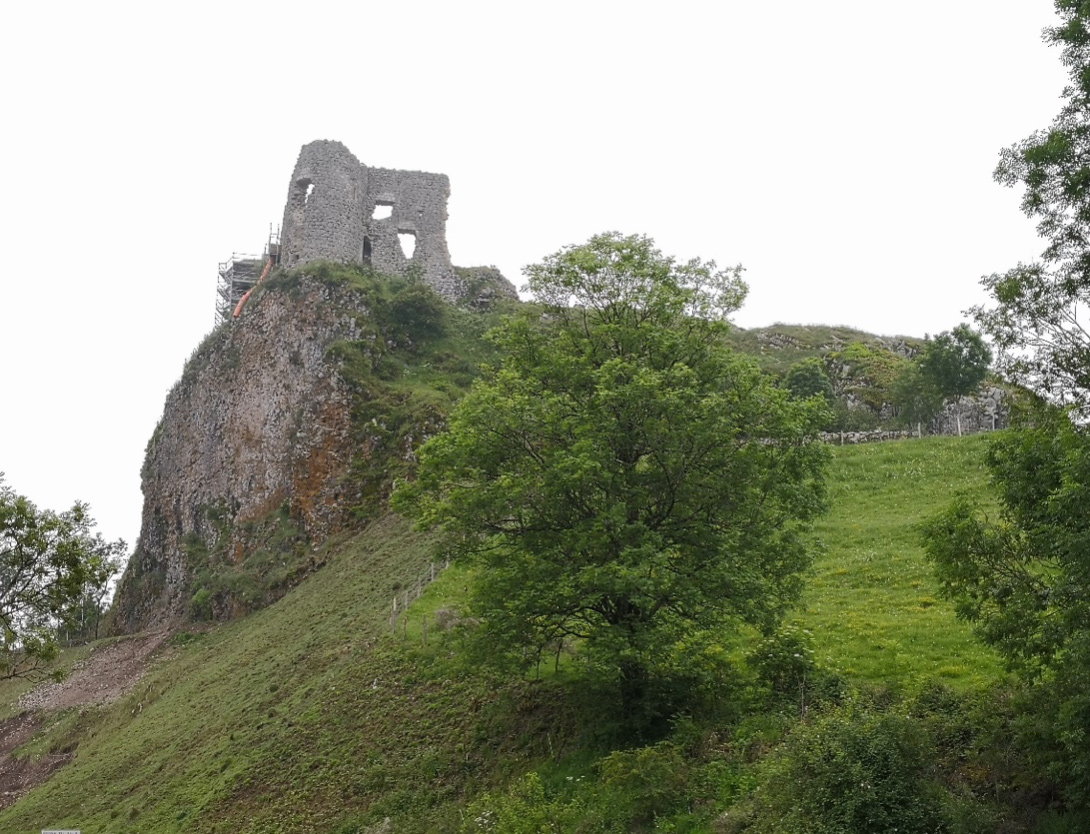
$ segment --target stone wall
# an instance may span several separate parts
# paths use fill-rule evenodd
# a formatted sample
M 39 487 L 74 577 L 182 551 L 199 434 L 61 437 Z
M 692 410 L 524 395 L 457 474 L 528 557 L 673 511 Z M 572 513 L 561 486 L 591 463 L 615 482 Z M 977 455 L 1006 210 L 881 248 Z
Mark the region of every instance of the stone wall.
M 928 424 L 918 427 L 922 435 L 959 435 L 958 420 L 960 415 L 961 435 L 967 435 L 993 431 L 1007 428 L 1010 424 L 1010 393 L 997 387 L 985 387 L 973 396 L 961 398 L 955 402 L 947 402 L 940 413 Z M 895 430 L 877 428 L 868 430 L 854 430 L 823 432 L 819 436 L 824 442 L 840 445 L 848 445 L 914 438 L 918 436 L 917 429 Z M 887 413 L 885 405 L 881 417 L 883 421 L 892 420 L 892 408 Z M 856 408 L 866 408 L 865 404 L 858 404 Z
M 939 414 L 931 423 L 930 430 L 933 434 L 958 435 L 958 420 L 960 415 L 961 434 L 971 434 L 1005 428 L 1010 424 L 1010 405 L 1008 392 L 996 387 L 987 387 L 970 397 L 964 397 L 955 402 L 947 403 Z
M 366 171 L 353 154 L 340 142 L 319 141 L 303 146 L 291 179 L 281 231 L 281 264 L 289 268 L 320 259 L 359 263 L 362 252 L 363 207 L 362 200 L 366 190 Z
M 822 442 L 835 445 L 853 445 L 914 438 L 918 436 L 913 432 L 898 430 L 894 430 L 874 429 L 876 430 L 857 431 L 823 432 L 819 433 L 819 437 Z
M 291 178 L 281 232 L 281 265 L 289 268 L 322 259 L 359 264 L 370 264 L 383 273 L 404 276 L 417 275 L 448 301 L 458 302 L 465 289 L 452 267 L 446 240 L 447 203 L 450 191 L 449 179 L 443 174 L 370 168 L 362 164 L 342 143 L 322 139 L 303 146 Z M 414 247 L 411 258 L 403 252 L 401 236 L 411 237 Z

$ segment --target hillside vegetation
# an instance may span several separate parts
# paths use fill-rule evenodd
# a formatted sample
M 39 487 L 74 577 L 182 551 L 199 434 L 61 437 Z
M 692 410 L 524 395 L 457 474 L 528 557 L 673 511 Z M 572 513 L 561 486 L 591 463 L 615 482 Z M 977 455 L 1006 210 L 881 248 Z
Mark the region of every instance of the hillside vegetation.
M 780 375 L 784 374 L 791 366 L 807 359 L 823 359 L 854 344 L 858 344 L 875 351 L 906 355 L 919 351 L 924 339 L 901 336 L 879 336 L 846 326 L 796 325 L 779 323 L 770 326 L 750 329 L 736 328 L 731 332 L 730 343 L 736 349 L 753 357 L 764 370 Z
M 755 782 L 760 761 L 800 715 L 793 683 L 783 699 L 741 678 L 735 703 L 716 721 L 686 729 L 687 743 L 611 755 L 619 740 L 587 729 L 593 705 L 560 685 L 566 673 L 543 670 L 543 680 L 501 681 L 462 663 L 457 646 L 437 634 L 435 610 L 456 607 L 466 581 L 456 567 L 441 575 L 391 633 L 391 602 L 430 569 L 433 541 L 389 515 L 356 536 L 327 543 L 317 557 L 325 565 L 280 601 L 250 616 L 218 626 L 178 633 L 133 690 L 114 704 L 79 708 L 55 715 L 18 755 L 32 757 L 75 748 L 72 762 L 0 815 L 0 830 L 17 831 L 49 827 L 118 832 L 355 832 L 391 818 L 393 832 L 457 831 L 467 824 L 466 805 L 492 791 L 491 814 L 514 797 L 541 789 L 540 807 L 593 819 L 628 819 L 634 827 L 675 818 L 678 830 L 704 831 Z M 878 684 L 916 698 L 942 679 L 963 692 L 998 680 L 999 668 L 940 599 L 916 540 L 914 524 L 961 490 L 984 490 L 983 438 L 945 438 L 836 449 L 831 477 L 833 508 L 816 533 L 825 545 L 797 620 L 833 688 Z M 639 787 L 663 761 L 689 775 L 645 808 L 636 799 Z M 21 689 L 8 683 L 0 693 L 8 704 Z M 425 647 L 422 616 L 431 623 Z

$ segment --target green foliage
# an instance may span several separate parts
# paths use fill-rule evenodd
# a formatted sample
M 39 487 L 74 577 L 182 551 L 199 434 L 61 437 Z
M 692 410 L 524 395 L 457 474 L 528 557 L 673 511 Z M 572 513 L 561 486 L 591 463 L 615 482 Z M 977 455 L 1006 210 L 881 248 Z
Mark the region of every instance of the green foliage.
M 858 406 L 850 407 L 845 400 L 838 400 L 833 404 L 831 420 L 827 426 L 829 431 L 840 432 L 864 432 L 878 429 L 881 423 L 880 414 L 871 408 Z
M 598 813 L 608 822 L 621 824 L 620 829 L 625 831 L 648 829 L 657 818 L 678 810 L 686 804 L 689 794 L 692 768 L 683 751 L 672 741 L 665 741 L 655 745 L 611 753 L 599 762 L 597 788 L 610 800 L 599 804 Z
M 549 834 L 570 829 L 580 819 L 582 808 L 567 802 L 547 798 L 540 776 L 536 773 L 528 773 L 506 790 L 487 793 L 469 805 L 465 812 L 464 821 L 460 830 L 461 834 Z
M 945 398 L 957 398 L 971 394 L 985 378 L 993 354 L 979 334 L 963 323 L 957 326 L 951 331 L 945 331 L 926 341 L 924 348 L 917 361 L 921 377 Z
M 895 379 L 890 390 L 892 402 L 897 411 L 897 421 L 900 425 L 912 427 L 918 424 L 929 425 L 942 408 L 943 396 L 932 380 L 922 371 L 919 363 L 912 363 L 904 367 Z
M 107 542 L 96 532 L 87 505 L 77 502 L 70 510 L 60 513 L 38 509 L 33 503 L 4 484 L 0 472 L 0 677 L 39 676 L 57 655 L 57 631 L 66 628 L 80 630 L 79 614 L 93 604 L 96 624 L 108 582 L 116 571 L 126 547 L 124 541 Z
M 496 309 L 511 308 L 519 302 L 510 296 L 511 289 L 502 273 L 494 266 L 462 267 L 454 266 L 454 273 L 463 282 L 464 290 L 460 299 L 460 304 L 466 304 L 475 309 Z
M 386 312 L 386 318 L 395 327 L 399 333 L 413 340 L 439 337 L 445 334 L 447 323 L 447 306 L 439 296 L 426 284 L 417 282 L 408 284 L 397 291 L 390 300 Z
M 520 668 L 532 667 L 547 648 L 565 637 L 583 641 L 579 659 L 597 675 L 615 681 L 625 717 L 638 725 L 664 708 L 652 695 L 656 678 L 669 678 L 678 653 L 695 659 L 727 629 L 746 623 L 768 629 L 799 590 L 799 572 L 808 564 L 805 523 L 823 508 L 823 467 L 829 452 L 812 438 L 825 416 L 822 402 L 798 401 L 768 383 L 756 368 L 722 346 L 723 316 L 744 294 L 736 271 L 716 272 L 713 264 L 675 262 L 654 249 L 650 239 L 606 234 L 561 251 L 527 270 L 534 293 L 549 305 L 547 320 L 525 316 L 508 321 L 493 334 L 505 357 L 455 408 L 448 431 L 422 446 L 418 480 L 395 495 L 395 506 L 445 530 L 454 548 L 481 564 L 472 604 L 492 652 Z
M 829 361 L 840 370 L 837 386 L 841 394 L 854 394 L 858 399 L 876 412 L 892 400 L 890 392 L 893 384 L 908 361 L 884 348 L 870 346 L 861 342 L 853 342 L 841 350 L 830 354 Z
M 230 619 L 262 608 L 281 597 L 315 566 L 309 541 L 293 520 L 286 504 L 263 518 L 232 527 L 226 523 L 227 514 L 222 508 L 208 507 L 201 511 L 201 526 L 206 529 L 204 538 L 196 533 L 189 533 L 181 543 L 193 575 L 189 605 L 190 616 L 197 621 Z M 235 559 L 239 551 L 244 558 Z
M 200 587 L 193 595 L 190 600 L 189 609 L 189 613 L 191 618 L 196 621 L 212 620 L 214 614 L 213 607 L 213 594 L 211 590 L 206 587 Z
M 799 399 L 806 399 L 812 397 L 819 397 L 828 402 L 832 402 L 834 395 L 833 388 L 822 361 L 816 358 L 810 358 L 793 365 L 784 376 L 783 385 L 795 397 Z
M 814 643 L 812 633 L 793 624 L 785 624 L 775 632 L 762 638 L 747 656 L 747 661 L 776 692 L 795 695 L 805 691 L 808 679 L 812 679 L 816 671 Z
M 833 404 L 833 418 L 829 428 L 836 431 L 865 431 L 878 428 L 889 407 L 895 403 L 897 381 L 910 365 L 909 361 L 895 354 L 884 346 L 853 342 L 841 350 L 830 352 L 825 363 L 834 373 L 833 385 L 838 397 Z
M 728 777 L 718 768 L 702 767 L 673 741 L 664 741 L 654 745 L 609 753 L 595 762 L 593 774 L 567 777 L 550 791 L 540 773 L 531 772 L 516 780 L 505 789 L 487 793 L 468 807 L 461 830 L 462 834 L 508 833 L 547 834 L 574 832 L 581 834 L 625 834 L 633 831 L 662 832 L 707 830 L 690 826 L 698 821 L 706 823 L 707 812 L 694 816 L 687 812 L 696 795 L 707 795 L 713 788 L 709 782 Z
M 1013 668 L 1041 690 L 1040 696 L 1051 704 L 1052 726 L 1043 730 L 1055 746 L 1053 774 L 1062 780 L 1069 802 L 1090 807 L 1090 749 L 1085 742 L 1086 727 L 1090 725 L 1090 697 L 1085 683 L 1090 658 L 1090 578 L 1085 552 L 1090 535 L 1090 435 L 1061 412 L 1041 407 L 1030 424 L 999 436 L 989 449 L 988 462 L 1001 506 L 994 519 L 970 498 L 961 498 L 924 526 L 925 546 L 946 595 L 955 601 L 959 616 L 972 622 L 983 639 L 998 650 Z
M 919 725 L 901 714 L 879 711 L 853 703 L 830 710 L 813 721 L 800 724 L 771 762 L 753 831 L 798 834 L 929 834 L 944 830 L 942 791 L 933 779 L 934 747 Z
M 1076 0 L 1055 0 L 1059 24 L 1045 30 L 1045 41 L 1062 49 L 1062 59 L 1071 80 L 1063 93 L 1064 104 L 1052 124 L 1004 150 L 994 176 L 1000 184 L 1024 189 L 1021 206 L 1026 215 L 1037 220 L 1037 231 L 1048 243 L 1040 259 L 981 279 L 995 305 L 991 307 L 978 306 L 972 310 L 977 322 L 998 349 L 997 369 L 1011 380 L 1055 402 L 1073 406 L 1084 416 L 1090 408 L 1090 338 L 1085 328 L 1085 306 L 1090 297 L 1090 145 L 1084 140 L 1090 127 L 1090 54 L 1085 36 L 1090 19 L 1090 6 Z

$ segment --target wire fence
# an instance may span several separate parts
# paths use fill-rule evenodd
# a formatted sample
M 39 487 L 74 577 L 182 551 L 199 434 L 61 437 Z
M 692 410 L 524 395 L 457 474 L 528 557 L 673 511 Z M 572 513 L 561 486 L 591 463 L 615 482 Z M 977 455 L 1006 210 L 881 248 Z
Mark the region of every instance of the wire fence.
M 403 637 L 407 636 L 408 624 L 407 612 L 410 605 L 422 596 L 424 591 L 451 563 L 449 557 L 442 562 L 431 562 L 426 570 L 419 575 L 414 582 L 409 583 L 406 587 L 393 597 L 390 616 L 390 622 L 391 632 L 396 635 L 400 626 Z M 422 616 L 422 643 L 427 644 L 428 618 L 426 614 Z

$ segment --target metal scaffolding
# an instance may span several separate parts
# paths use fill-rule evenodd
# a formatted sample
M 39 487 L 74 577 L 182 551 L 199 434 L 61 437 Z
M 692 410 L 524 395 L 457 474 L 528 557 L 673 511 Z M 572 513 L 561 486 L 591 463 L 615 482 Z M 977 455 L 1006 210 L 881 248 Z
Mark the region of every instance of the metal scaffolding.
M 279 230 L 273 232 L 270 226 L 270 236 L 265 248 L 265 256 L 233 253 L 229 259 L 219 264 L 217 294 L 216 325 L 232 320 L 233 312 L 244 295 L 256 285 L 269 258 L 273 258 L 274 264 L 279 262 Z
M 231 258 L 219 264 L 218 277 L 216 319 L 216 325 L 231 320 L 233 311 L 243 295 L 255 285 L 263 269 L 265 262 L 263 258 L 254 255 L 232 254 Z

